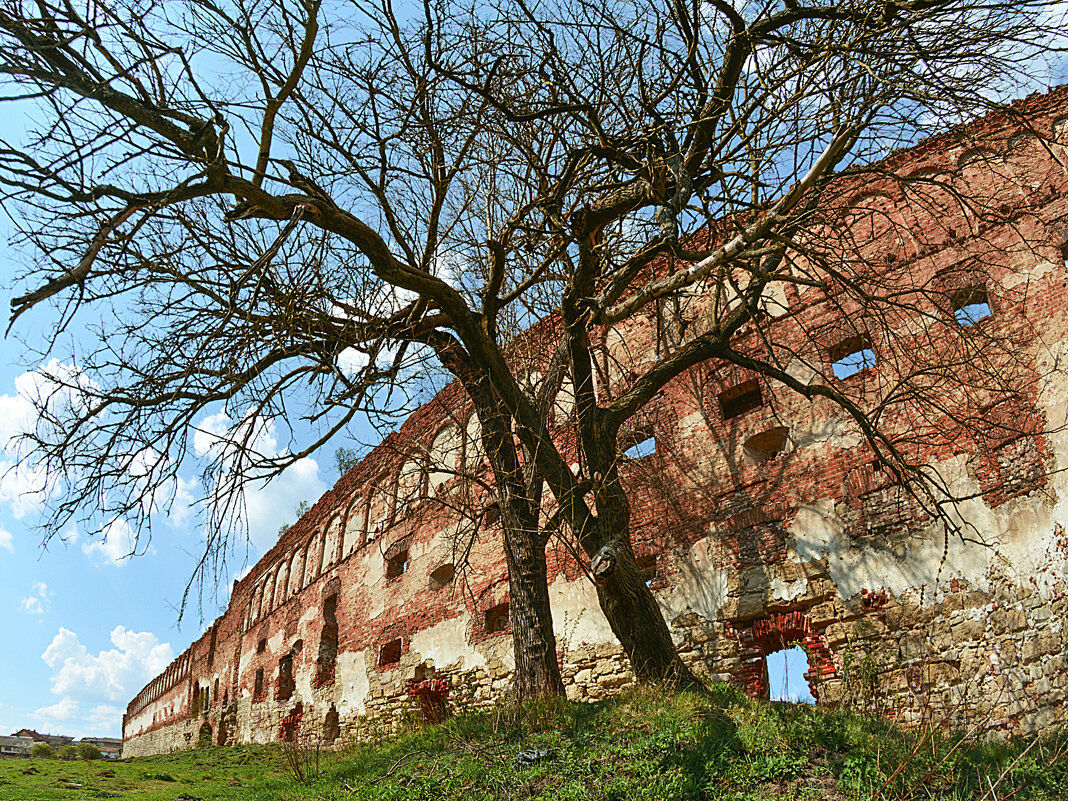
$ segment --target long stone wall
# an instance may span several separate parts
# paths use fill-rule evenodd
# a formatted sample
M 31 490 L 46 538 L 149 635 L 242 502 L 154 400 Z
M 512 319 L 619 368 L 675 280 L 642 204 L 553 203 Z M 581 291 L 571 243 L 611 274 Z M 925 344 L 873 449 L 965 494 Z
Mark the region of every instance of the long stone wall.
M 635 548 L 683 656 L 696 670 L 760 696 L 768 695 L 766 655 L 799 642 L 809 655 L 807 679 L 819 703 L 862 703 L 907 721 L 972 718 L 988 729 L 1031 731 L 1068 719 L 1068 664 L 1064 636 L 1068 563 L 1068 442 L 1064 428 L 1068 394 L 1068 272 L 1065 267 L 1068 185 L 1065 89 L 1018 103 L 1031 131 L 1010 114 L 975 122 L 964 137 L 946 135 L 890 157 L 884 165 L 900 174 L 949 174 L 1003 212 L 1000 223 L 971 219 L 965 207 L 933 219 L 930 204 L 914 203 L 892 182 L 867 186 L 847 217 L 899 273 L 920 285 L 942 279 L 954 265 L 982 263 L 982 285 L 966 287 L 990 305 L 990 324 L 1019 338 L 1018 367 L 1029 379 L 1007 403 L 984 412 L 1008 423 L 980 441 L 922 440 L 924 458 L 965 502 L 955 507 L 972 537 L 950 536 L 920 503 L 877 469 L 855 425 L 827 400 L 806 401 L 732 365 L 704 364 L 671 385 L 634 436 L 655 441 L 655 452 L 629 459 L 624 468 L 634 511 Z M 512 666 L 504 559 L 490 501 L 463 474 L 487 473 L 469 403 L 458 386 L 450 385 L 352 469 L 234 586 L 226 613 L 129 704 L 124 721 L 125 755 L 150 754 L 212 743 L 263 742 L 303 735 L 334 744 L 414 704 L 409 691 L 447 685 L 451 699 L 488 704 L 508 691 Z M 551 545 L 550 591 L 568 696 L 596 700 L 633 682 L 626 660 L 603 617 L 583 570 L 561 545 Z M 817 293 L 789 289 L 768 315 L 816 359 L 832 360 L 846 332 L 841 309 Z M 663 319 L 638 319 L 605 336 L 603 382 L 626 382 L 627 367 L 657 358 Z M 859 391 L 890 367 L 878 364 L 846 379 Z M 565 390 L 557 418 L 564 440 L 569 412 Z M 699 327 L 702 298 L 697 298 L 686 322 Z M 788 367 L 804 375 L 804 359 Z

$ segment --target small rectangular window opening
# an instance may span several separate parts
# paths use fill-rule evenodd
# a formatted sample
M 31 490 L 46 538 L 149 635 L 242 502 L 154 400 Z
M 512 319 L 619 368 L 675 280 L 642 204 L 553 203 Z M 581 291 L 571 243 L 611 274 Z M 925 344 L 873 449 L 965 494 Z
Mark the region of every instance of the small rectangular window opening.
M 501 633 L 510 631 L 509 603 L 501 603 L 489 609 L 485 613 L 485 628 L 487 633 Z
M 780 426 L 772 428 L 748 438 L 743 445 L 746 452 L 755 463 L 762 463 L 768 461 L 785 450 L 788 438 L 789 427 Z
M 266 648 L 266 639 L 260 639 L 257 644 L 256 650 L 257 654 L 261 654 L 265 652 Z
M 382 645 L 379 652 L 379 666 L 385 666 L 398 663 L 401 657 L 402 647 L 401 639 L 397 638 Z
M 953 308 L 955 320 L 962 327 L 968 327 L 974 325 L 984 318 L 991 316 L 991 310 L 985 287 L 976 286 L 959 293 L 954 299 Z
M 257 701 L 262 699 L 264 687 L 264 668 L 260 668 L 256 670 L 255 679 L 253 700 Z
M 875 352 L 871 345 L 870 339 L 866 336 L 857 336 L 844 341 L 831 350 L 832 371 L 835 378 L 841 380 L 874 366 L 877 360 Z
M 723 419 L 728 420 L 745 414 L 764 405 L 760 386 L 758 380 L 754 378 L 727 389 L 719 394 L 718 399 Z
M 408 564 L 408 550 L 406 549 L 399 552 L 387 559 L 386 568 L 386 577 L 390 579 L 398 577 L 406 572 Z
M 276 700 L 286 700 L 290 699 L 295 688 L 295 684 L 293 674 L 293 654 L 291 653 L 283 657 L 279 662 L 279 673 L 276 694 Z
M 652 455 L 656 452 L 656 442 L 655 437 L 649 437 L 631 446 L 624 451 L 624 457 L 631 459 L 640 459 Z

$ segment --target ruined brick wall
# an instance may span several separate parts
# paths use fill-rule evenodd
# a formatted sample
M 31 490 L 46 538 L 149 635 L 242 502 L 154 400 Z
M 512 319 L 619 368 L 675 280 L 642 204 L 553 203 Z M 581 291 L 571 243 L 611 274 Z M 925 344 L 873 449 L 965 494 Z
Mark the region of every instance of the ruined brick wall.
M 910 202 L 892 183 L 842 190 L 850 199 L 849 229 L 906 281 L 952 281 L 954 265 L 982 263 L 982 297 L 993 313 L 989 325 L 1022 341 L 1017 368 L 1037 380 L 1022 383 L 1018 397 L 985 412 L 1010 424 L 972 437 L 926 437 L 906 414 L 886 425 L 916 428 L 913 448 L 968 501 L 959 509 L 983 545 L 949 538 L 922 507 L 875 466 L 854 423 L 827 400 L 806 401 L 734 366 L 707 364 L 678 379 L 635 427 L 633 440 L 655 439 L 655 452 L 630 459 L 623 469 L 633 500 L 635 545 L 683 656 L 697 670 L 761 696 L 767 693 L 766 655 L 800 641 L 810 657 L 807 678 L 820 703 L 864 703 L 907 721 L 974 718 L 991 729 L 1032 730 L 1068 719 L 1065 642 L 1068 493 L 1066 434 L 1068 325 L 1064 230 L 1068 219 L 1068 90 L 1018 103 L 1045 143 L 1005 115 L 969 125 L 970 138 L 987 144 L 985 154 L 949 135 L 888 158 L 885 166 L 902 174 L 949 174 L 1003 212 L 1000 223 L 970 218 L 967 207 Z M 234 587 L 226 613 L 129 704 L 124 721 L 125 755 L 148 754 L 212 743 L 263 742 L 310 734 L 330 743 L 357 734 L 366 721 L 407 708 L 413 681 L 427 693 L 442 678 L 454 699 L 486 704 L 508 690 L 512 663 L 504 560 L 490 502 L 456 472 L 485 470 L 469 405 L 460 388 L 451 384 L 352 469 Z M 596 700 L 633 680 L 581 568 L 562 548 L 552 547 L 550 591 L 568 696 Z M 843 325 L 843 309 L 816 291 L 789 290 L 768 313 L 812 360 L 833 361 L 855 330 Z M 656 359 L 665 323 L 659 315 L 633 321 L 606 336 L 603 381 L 627 381 L 627 366 Z M 858 391 L 893 367 L 878 363 L 841 381 Z M 566 391 L 557 419 L 566 437 Z M 699 301 L 686 324 L 701 325 Z M 947 420 L 921 421 L 935 429 L 952 424 Z

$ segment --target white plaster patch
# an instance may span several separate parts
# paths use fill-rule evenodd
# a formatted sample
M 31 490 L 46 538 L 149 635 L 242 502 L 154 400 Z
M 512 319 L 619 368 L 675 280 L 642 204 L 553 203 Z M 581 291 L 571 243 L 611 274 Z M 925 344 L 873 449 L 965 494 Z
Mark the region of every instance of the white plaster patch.
M 842 534 L 841 522 L 834 510 L 833 501 L 824 499 L 812 505 L 800 507 L 790 525 L 790 539 L 794 549 L 802 561 L 819 561 L 829 554 L 831 542 Z
M 584 644 L 614 643 L 618 642 L 600 608 L 594 587 L 584 577 L 570 582 L 562 574 L 548 586 L 555 634 L 560 645 L 571 650 Z
M 805 361 L 799 358 L 794 358 L 786 365 L 786 373 L 793 378 L 801 383 L 806 385 L 810 384 L 814 381 L 823 379 L 817 371 Z
M 1022 284 L 1034 282 L 1043 278 L 1058 268 L 1056 264 L 1046 261 L 1038 264 L 1032 269 L 1009 273 L 1002 278 L 1001 283 L 1005 289 L 1012 289 Z
M 692 612 L 712 621 L 719 617 L 727 596 L 728 578 L 729 571 L 715 563 L 712 551 L 713 539 L 708 536 L 693 545 L 687 558 L 677 561 L 678 572 L 671 593 L 657 597 L 668 621 L 682 614 Z
M 1039 494 L 1011 500 L 993 510 L 981 499 L 979 487 L 967 472 L 966 459 L 963 455 L 938 463 L 938 471 L 956 497 L 971 497 L 951 510 L 961 523 L 968 523 L 967 535 L 979 542 L 966 542 L 951 533 L 947 544 L 942 524 L 934 523 L 908 540 L 903 559 L 867 540 L 854 540 L 844 532 L 841 521 L 828 500 L 800 509 L 790 528 L 792 544 L 802 561 L 826 559 L 830 576 L 844 598 L 852 598 L 863 590 L 874 591 L 885 589 L 898 596 L 911 595 L 922 599 L 926 607 L 939 601 L 954 577 L 984 591 L 989 591 L 992 575 L 1034 587 L 1047 597 L 1064 578 L 1064 559 L 1055 551 L 1055 519 L 1068 519 L 1068 506 L 1060 505 L 1061 516 L 1052 515 L 1043 495 Z
M 361 650 L 356 652 L 346 652 L 339 654 L 336 666 L 336 681 L 340 683 L 342 694 L 337 708 L 339 715 L 343 718 L 348 714 L 363 714 L 366 710 L 365 702 L 370 689 L 370 685 L 366 667 L 368 660 L 368 650 Z
M 442 621 L 429 628 L 412 634 L 410 644 L 410 651 L 417 653 L 422 660 L 431 660 L 438 668 L 456 663 L 463 658 L 463 669 L 468 670 L 486 665 L 486 658 L 468 642 L 467 633 L 470 626 L 470 616 L 466 614 Z
M 808 588 L 808 581 L 806 577 L 802 577 L 793 581 L 787 581 L 777 576 L 770 579 L 770 588 L 772 593 L 772 597 L 776 600 L 788 602 L 796 599 L 805 595 Z

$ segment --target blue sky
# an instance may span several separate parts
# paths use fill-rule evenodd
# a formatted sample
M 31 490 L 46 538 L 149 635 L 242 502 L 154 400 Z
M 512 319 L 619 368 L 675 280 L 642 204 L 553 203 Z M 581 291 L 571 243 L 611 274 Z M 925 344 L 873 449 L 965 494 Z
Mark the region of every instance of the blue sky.
M 0 485 L 0 605 L 4 641 L 0 668 L 0 734 L 24 727 L 75 735 L 119 735 L 124 705 L 143 685 L 200 634 L 203 628 L 225 605 L 230 582 L 218 588 L 218 597 L 204 597 L 203 621 L 194 604 L 179 627 L 177 609 L 201 542 L 194 514 L 178 513 L 162 521 L 142 554 L 127 558 L 132 545 L 128 530 L 114 525 L 103 542 L 71 527 L 64 541 L 54 540 L 43 547 L 37 526 L 42 508 L 30 476 L 8 473 Z M 275 541 L 280 523 L 294 520 L 294 510 L 301 500 L 315 500 L 336 479 L 336 469 L 306 458 L 266 491 L 254 491 L 249 495 L 250 531 L 249 564 Z M 32 414 L 26 395 L 33 387 L 34 375 L 23 366 L 17 341 L 9 337 L 0 346 L 0 441 L 7 441 Z M 6 247 L 0 251 L 0 282 L 3 286 L 3 309 L 7 309 L 15 256 Z M 234 576 L 243 568 L 245 551 L 240 547 L 230 566 Z M 11 453 L 0 455 L 0 471 L 11 467 Z M 192 475 L 185 489 L 192 496 L 198 488 Z

